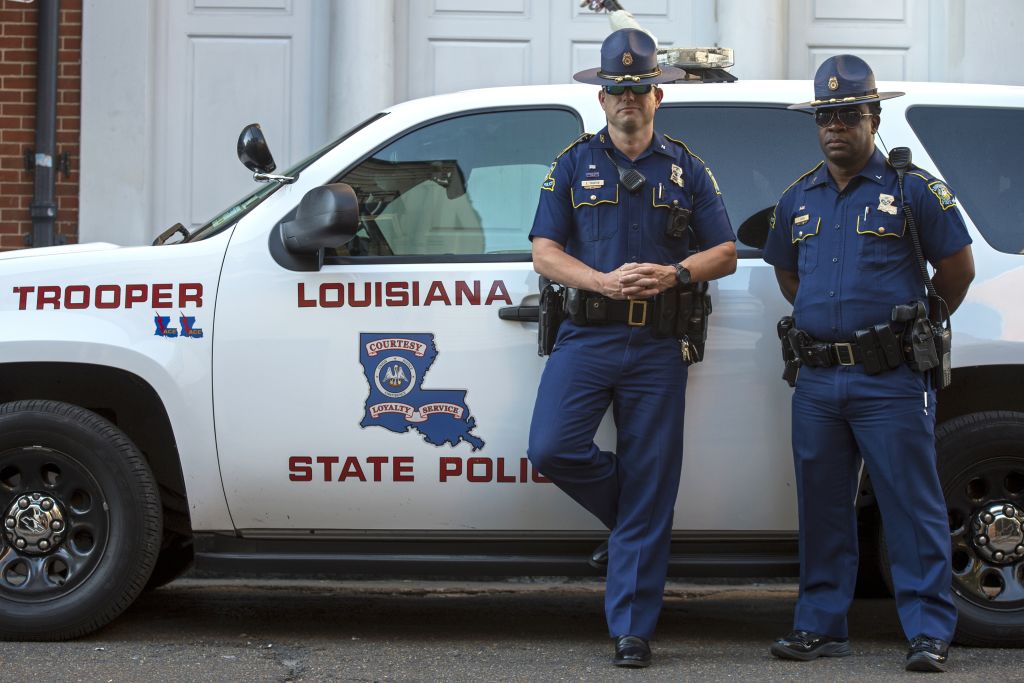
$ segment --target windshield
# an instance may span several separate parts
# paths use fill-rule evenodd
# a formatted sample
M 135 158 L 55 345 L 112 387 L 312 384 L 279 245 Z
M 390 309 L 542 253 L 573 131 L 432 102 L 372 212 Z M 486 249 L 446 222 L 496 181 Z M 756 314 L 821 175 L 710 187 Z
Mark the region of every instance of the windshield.
M 198 229 L 186 241 L 197 241 L 211 237 L 221 232 L 234 224 L 273 193 L 281 186 L 281 182 L 272 182 L 261 185 L 241 200 L 220 213 Z M 374 115 L 346 132 L 341 136 L 287 170 L 282 175 L 292 177 L 296 177 L 305 169 L 332 149 L 349 137 L 385 115 L 386 111 Z

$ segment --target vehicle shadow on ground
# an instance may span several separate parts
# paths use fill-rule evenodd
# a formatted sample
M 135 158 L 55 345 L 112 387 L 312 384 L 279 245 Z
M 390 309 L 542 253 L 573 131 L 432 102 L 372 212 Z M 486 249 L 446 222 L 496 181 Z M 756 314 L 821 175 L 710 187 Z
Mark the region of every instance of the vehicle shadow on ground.
M 343 582 L 178 582 L 145 594 L 103 634 L 120 638 L 151 638 L 186 627 L 193 636 L 213 638 L 259 631 L 262 636 L 293 639 L 312 636 L 329 640 L 364 637 L 435 639 L 440 640 L 479 639 L 576 640 L 589 637 L 604 638 L 603 587 L 600 583 L 522 585 L 414 582 L 371 583 Z M 660 640 L 715 641 L 725 638 L 747 645 L 763 645 L 789 629 L 796 592 L 786 587 L 724 587 L 668 588 L 657 636 Z M 851 630 L 861 630 L 873 640 L 903 642 L 892 600 L 855 601 L 850 617 Z

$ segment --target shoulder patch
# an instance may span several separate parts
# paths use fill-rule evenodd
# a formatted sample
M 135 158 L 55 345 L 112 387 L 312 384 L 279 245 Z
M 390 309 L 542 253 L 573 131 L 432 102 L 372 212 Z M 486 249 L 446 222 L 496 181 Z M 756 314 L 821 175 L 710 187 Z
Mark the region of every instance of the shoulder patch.
M 549 170 L 542 183 L 541 188 L 542 190 L 553 191 L 555 186 L 555 179 L 553 178 L 553 174 L 557 166 L 558 161 L 553 161 L 550 166 Z
M 938 200 L 943 210 L 947 210 L 956 206 L 956 201 L 954 196 L 945 184 L 938 179 L 928 184 L 928 188 Z
M 720 196 L 722 194 L 718 184 L 710 168 L 706 166 L 704 168 L 712 183 L 715 193 Z
M 558 159 L 575 146 L 583 142 L 588 141 L 595 136 L 590 133 L 585 132 L 560 152 L 555 158 Z M 552 170 L 554 168 L 552 165 Z

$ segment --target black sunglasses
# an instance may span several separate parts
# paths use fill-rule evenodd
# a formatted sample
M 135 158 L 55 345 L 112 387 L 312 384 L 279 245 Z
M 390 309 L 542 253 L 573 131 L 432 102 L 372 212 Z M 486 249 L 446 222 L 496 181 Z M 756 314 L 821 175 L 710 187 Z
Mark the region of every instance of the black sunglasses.
M 650 92 L 654 84 L 642 84 L 640 85 L 613 85 L 603 86 L 604 91 L 609 94 L 616 96 L 621 96 L 627 89 L 635 95 L 644 95 Z
M 824 128 L 829 127 L 837 117 L 842 125 L 846 127 L 853 127 L 858 126 L 862 117 L 873 116 L 869 113 L 863 113 L 856 109 L 825 109 L 816 111 L 814 116 L 815 122 L 819 127 Z

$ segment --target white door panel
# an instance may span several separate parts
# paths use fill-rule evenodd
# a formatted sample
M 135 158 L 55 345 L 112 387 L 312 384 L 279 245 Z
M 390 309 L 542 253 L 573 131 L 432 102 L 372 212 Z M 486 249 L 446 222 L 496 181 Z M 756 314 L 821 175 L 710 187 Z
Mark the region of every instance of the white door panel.
M 854 3 L 837 0 L 793 0 L 789 3 L 790 29 L 788 77 L 796 79 L 810 78 L 825 58 L 842 53 L 854 53 L 864 58 L 872 67 L 878 80 L 928 80 L 929 74 L 930 18 L 931 8 L 927 0 L 876 0 Z
M 159 21 L 155 125 L 154 186 L 161 190 L 153 196 L 154 233 L 178 221 L 190 228 L 200 225 L 251 188 L 251 174 L 237 162 L 233 142 L 244 125 L 260 121 L 280 168 L 286 168 L 300 155 L 305 155 L 313 144 L 310 107 L 315 64 L 321 61 L 314 52 L 324 49 L 312 41 L 313 23 L 326 9 L 326 4 L 287 0 L 192 0 L 185 2 L 158 3 Z
M 515 2 L 452 0 L 425 2 L 411 0 L 406 4 L 408 15 L 407 67 L 409 76 L 407 97 L 411 98 L 479 87 L 572 82 L 572 73 L 598 65 L 600 44 L 611 30 L 608 15 L 595 13 L 575 2 Z M 661 46 L 713 44 L 716 35 L 713 0 L 636 0 L 627 7 L 640 23 L 657 37 Z

